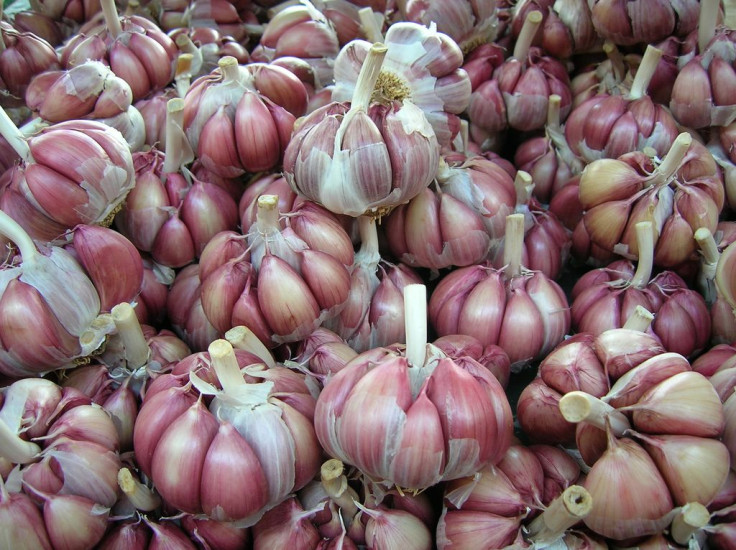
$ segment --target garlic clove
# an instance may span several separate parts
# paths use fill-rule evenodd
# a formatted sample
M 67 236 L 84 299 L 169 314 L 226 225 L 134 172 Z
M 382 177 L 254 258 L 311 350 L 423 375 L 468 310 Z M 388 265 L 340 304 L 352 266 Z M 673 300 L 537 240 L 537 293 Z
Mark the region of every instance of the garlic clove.
M 86 498 L 74 495 L 46 495 L 44 500 L 43 511 L 44 522 L 53 548 L 61 549 L 68 548 L 92 548 L 102 539 L 108 526 L 109 509 L 102 506 Z
M 266 478 L 255 453 L 246 441 L 229 422 L 221 422 L 216 434 L 208 448 L 202 467 L 200 488 L 202 509 L 209 517 L 222 521 L 240 520 L 256 513 L 268 503 L 268 487 Z
M 279 162 L 282 152 L 279 132 L 269 109 L 261 98 L 254 92 L 246 90 L 237 105 L 233 125 L 238 156 L 245 171 L 253 173 L 269 169 L 273 167 Z
M 195 403 L 196 398 L 191 392 L 184 390 L 180 387 L 174 386 L 156 393 L 148 394 L 142 405 L 137 417 L 134 429 L 134 448 L 138 465 L 145 474 L 150 477 L 152 470 L 153 455 L 166 428 Z M 175 378 L 171 375 L 165 375 L 156 379 L 162 382 Z
M 522 390 L 517 403 L 517 417 L 522 430 L 535 442 L 539 443 L 568 445 L 575 442 L 576 424 L 566 421 L 559 410 L 559 404 L 562 394 L 550 387 L 540 378 L 536 378 Z
M 656 355 L 646 360 L 617 379 L 603 399 L 612 406 L 617 408 L 637 403 L 644 393 L 661 382 L 678 373 L 690 371 L 690 365 L 686 358 L 677 353 L 669 352 Z
M 339 306 L 347 300 L 350 287 L 350 276 L 348 271 L 342 263 L 330 253 L 308 249 L 301 252 L 301 272 L 306 283 L 309 287 L 321 309 L 330 310 Z
M 448 443 L 448 452 L 443 478 L 450 479 L 471 475 L 487 463 L 495 463 L 503 456 L 509 446 L 512 432 L 510 408 L 506 403 L 503 410 L 496 410 L 498 405 L 475 376 L 457 366 L 451 359 L 444 358 L 439 360 L 429 379 L 427 394 L 439 413 L 445 439 Z M 485 383 L 491 388 L 503 391 L 496 379 L 489 372 Z
M 363 513 L 368 516 L 365 531 L 366 546 L 374 548 L 404 548 L 408 550 L 430 550 L 432 546 L 432 535 L 426 525 L 419 519 L 407 511 L 381 508 L 377 509 L 363 509 Z
M 263 258 L 258 275 L 257 294 L 262 313 L 272 330 L 275 336 L 293 341 L 299 340 L 311 332 L 315 327 L 320 315 L 320 307 L 305 280 L 295 272 L 287 262 L 276 256 L 269 254 Z
M 159 439 L 152 456 L 151 469 L 151 477 L 156 480 L 156 487 L 164 500 L 172 506 L 189 513 L 199 513 L 201 509 L 201 484 L 203 468 L 207 452 L 218 431 L 218 421 L 205 407 L 201 400 L 197 400 L 177 418 L 172 421 Z
M 104 227 L 92 225 L 80 225 L 75 228 L 73 246 L 76 254 L 98 291 L 101 311 L 106 312 L 121 302 L 132 302 L 140 292 L 143 281 L 143 264 L 140 254 L 129 240 L 120 233 Z
M 371 476 L 387 479 L 391 471 L 391 459 L 399 449 L 400 443 L 399 434 L 403 433 L 406 420 L 406 412 L 411 404 L 411 392 L 406 358 L 395 358 L 380 363 L 360 378 L 354 385 L 337 421 L 336 430 L 342 443 L 342 452 L 336 456 L 353 465 Z M 317 433 L 324 447 L 325 442 L 318 428 Z M 320 398 L 316 413 L 317 418 L 324 417 L 319 412 Z M 364 429 L 365 423 L 370 423 L 371 430 Z M 327 388 L 334 384 L 334 378 Z
M 676 374 L 666 379 L 644 393 L 637 403 L 622 409 L 632 411 L 633 424 L 638 431 L 645 433 L 673 433 L 703 437 L 720 437 L 725 424 L 724 412 L 720 398 L 706 377 L 696 372 L 689 371 Z
M 449 510 L 445 508 L 437 526 L 437 549 L 446 550 L 466 548 L 505 548 L 513 542 L 518 534 L 521 526 L 521 516 L 507 517 L 478 511 L 464 510 Z
M 673 502 L 666 484 L 653 461 L 642 447 L 629 438 L 619 439 L 609 436 L 608 448 L 592 466 L 583 483 L 593 499 L 592 511 L 583 519 L 586 526 L 596 533 L 615 540 L 622 540 L 659 533 L 671 521 L 667 516 L 673 508 Z
M 638 330 L 621 328 L 606 331 L 595 337 L 594 345 L 596 354 L 601 362 L 606 373 L 613 379 L 617 379 L 637 365 L 652 357 L 666 352 L 658 338 L 652 334 Z
M 313 428 L 313 411 L 302 410 L 296 402 L 288 400 L 285 396 L 277 405 L 281 410 L 282 419 L 286 426 L 289 435 L 293 442 L 295 470 L 293 490 L 299 490 L 313 479 L 322 462 L 322 450 Z M 304 393 L 305 401 L 313 407 L 314 401 L 311 396 Z M 293 395 L 301 395 L 297 389 Z
M 206 168 L 214 173 L 223 177 L 238 177 L 243 175 L 244 171 L 241 165 L 237 148 L 237 144 L 234 124 L 227 112 L 225 106 L 220 106 L 210 118 L 205 122 L 200 133 L 199 145 L 197 151 L 198 157 Z
M 402 431 L 400 444 L 396 454 L 391 463 L 391 478 L 399 487 L 412 488 L 427 487 L 437 483 L 442 477 L 442 473 L 445 468 L 445 444 L 442 434 L 441 420 L 436 407 L 428 397 L 425 388 L 406 411 L 406 422 Z
M 641 437 L 642 444 L 656 464 L 669 488 L 676 505 L 683 506 L 690 502 L 698 502 L 704 505 L 709 504 L 718 493 L 725 481 L 729 470 L 729 452 L 725 445 L 716 439 L 703 438 L 684 435 L 660 435 Z

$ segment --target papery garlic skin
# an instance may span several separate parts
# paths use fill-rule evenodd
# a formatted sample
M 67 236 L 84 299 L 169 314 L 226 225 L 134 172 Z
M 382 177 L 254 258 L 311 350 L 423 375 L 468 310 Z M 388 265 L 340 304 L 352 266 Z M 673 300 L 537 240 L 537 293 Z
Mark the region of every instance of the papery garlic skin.
M 462 51 L 452 38 L 437 30 L 434 23 L 425 26 L 409 22 L 398 22 L 391 24 L 384 38 L 387 51 L 374 92 L 374 101 L 409 100 L 422 110 L 433 128 L 442 147 L 449 147 L 460 128 L 457 118 L 467 107 L 470 101 L 471 87 L 469 76 L 461 67 L 463 60 Z M 371 46 L 370 42 L 355 39 L 343 47 L 335 60 L 335 85 L 332 92 L 333 101 L 349 101 L 353 95 L 360 68 Z
M 421 109 L 409 101 L 393 102 L 387 106 L 372 104 L 368 111 L 349 115 L 350 104 L 330 104 L 313 112 L 302 121 L 287 147 L 284 158 L 284 176 L 295 191 L 322 205 L 333 213 L 357 216 L 372 212 L 386 212 L 395 206 L 409 201 L 431 182 L 439 163 L 439 146 L 436 135 Z

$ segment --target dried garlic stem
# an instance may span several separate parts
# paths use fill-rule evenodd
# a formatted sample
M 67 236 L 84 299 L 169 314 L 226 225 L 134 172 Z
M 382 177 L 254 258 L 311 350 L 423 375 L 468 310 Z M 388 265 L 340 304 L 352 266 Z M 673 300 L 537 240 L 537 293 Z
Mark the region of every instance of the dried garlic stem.
M 219 339 L 214 341 L 210 344 L 208 349 L 213 367 L 224 392 L 227 393 L 233 393 L 245 383 L 232 346 L 227 340 Z
M 708 44 L 714 36 L 719 12 L 720 0 L 701 0 L 698 24 L 698 46 L 700 54 L 704 52 Z
M 695 230 L 694 237 L 700 249 L 703 259 L 701 264 L 703 269 L 712 274 L 711 279 L 715 277 L 715 271 L 720 255 L 717 244 L 711 231 L 707 227 L 702 227 Z
M 620 51 L 614 43 L 606 40 L 602 46 L 602 49 L 606 55 L 611 64 L 611 71 L 614 75 L 616 82 L 622 82 L 626 75 L 626 65 L 623 57 Z
M 547 128 L 559 131 L 561 131 L 561 120 L 560 116 L 561 98 L 558 94 L 551 94 L 548 100 L 548 104 L 546 124 Z
M 194 55 L 191 53 L 181 53 L 177 58 L 176 62 L 175 79 L 175 88 L 179 97 L 183 99 L 191 84 L 191 71 Z
M 512 57 L 520 61 L 526 58 L 535 36 L 543 20 L 543 14 L 539 11 L 530 11 L 525 20 L 514 47 Z
M 383 42 L 384 38 L 376 16 L 381 14 L 375 14 L 370 7 L 365 7 L 360 9 L 358 13 L 361 25 L 361 29 L 365 35 L 366 39 L 371 42 Z
M 259 338 L 248 327 L 240 325 L 229 329 L 224 335 L 225 339 L 230 342 L 234 349 L 245 350 L 257 356 L 270 368 L 275 366 L 276 364 L 272 354 Z
M 654 228 L 651 222 L 646 221 L 644 222 L 638 222 L 635 227 L 638 252 L 637 268 L 631 280 L 632 286 L 639 288 L 644 288 L 649 284 L 654 263 Z
M 587 422 L 605 431 L 607 424 L 613 436 L 620 436 L 631 427 L 627 417 L 623 413 L 596 397 L 585 392 L 579 391 L 572 391 L 564 395 L 559 402 L 559 408 L 562 415 L 567 421 L 572 423 Z
M 161 500 L 158 494 L 135 478 L 128 468 L 120 468 L 117 476 L 118 484 L 124 494 L 135 508 L 140 511 L 149 512 L 157 509 L 161 504 Z
M 240 78 L 240 73 L 238 60 L 232 56 L 224 56 L 218 60 L 218 67 L 222 75 L 222 83 L 237 82 Z
M 695 533 L 707 525 L 710 520 L 710 513 L 705 506 L 697 502 L 692 502 L 684 505 L 674 519 L 671 525 L 670 533 L 675 542 L 684 546 L 687 546 L 690 539 Z
M 16 126 L 10 118 L 4 109 L 0 108 L 0 135 L 2 135 L 13 149 L 21 158 L 24 162 L 29 163 L 34 162 L 31 152 L 24 135 Z M 2 42 L 1 37 L 0 42 Z
M 520 170 L 515 174 L 514 185 L 516 193 L 516 203 L 517 207 L 527 205 L 531 197 L 534 188 L 534 184 L 531 175 L 527 172 Z
M 567 530 L 576 524 L 589 514 L 593 505 L 591 495 L 583 486 L 573 485 L 564 490 L 561 495 L 551 502 L 545 511 L 533 520 L 528 527 L 529 539 L 536 544 L 552 544 L 563 536 Z
M 128 303 L 120 303 L 113 307 L 111 311 L 113 321 L 117 329 L 119 335 L 123 343 L 126 363 L 129 368 L 136 369 L 143 366 L 148 363 L 150 355 L 150 349 L 143 333 L 142 328 L 135 314 L 134 308 Z
M 651 45 L 648 45 L 642 58 L 631 86 L 631 88 L 627 96 L 631 100 L 638 99 L 646 95 L 648 87 L 655 72 L 663 51 Z
M 183 131 L 184 100 L 180 98 L 171 98 L 166 105 L 167 110 L 165 126 L 166 136 L 164 163 L 162 169 L 163 173 L 171 173 L 178 172 L 182 166 L 188 162 L 186 158 L 186 148 L 182 146 L 185 139 Z
M 322 485 L 331 500 L 337 504 L 345 517 L 352 518 L 357 514 L 358 508 L 354 499 L 358 495 L 353 493 L 348 484 L 346 476 L 343 475 L 344 467 L 343 463 L 338 459 L 330 459 L 323 463 L 320 472 Z
M 726 28 L 732 29 L 736 28 L 736 0 L 724 0 L 723 4 L 724 6 L 724 19 L 723 23 Z
M 381 259 L 380 254 L 377 227 L 375 217 L 364 215 L 358 218 L 358 227 L 361 244 L 354 263 L 364 265 L 372 265 L 377 267 Z
M 644 333 L 649 327 L 653 321 L 654 315 L 641 305 L 637 305 L 633 313 L 626 320 L 622 328 L 630 330 L 636 330 Z
M 114 0 L 101 0 L 101 6 L 105 22 L 109 34 L 114 40 L 123 32 L 116 6 Z
M 504 242 L 504 253 L 503 260 L 505 267 L 504 273 L 507 280 L 520 275 L 524 236 L 524 215 L 520 213 L 517 213 L 506 216 L 506 220 Z
M 388 47 L 381 43 L 374 43 L 371 47 L 361 68 L 355 87 L 351 102 L 350 112 L 356 110 L 366 111 L 369 105 L 378 77 L 379 77 L 382 64 L 387 52 Z
M 690 147 L 693 137 L 688 133 L 683 131 L 675 140 L 664 158 L 657 169 L 657 173 L 661 182 L 665 182 L 675 174 Z
M 406 357 L 410 365 L 414 367 L 419 368 L 424 365 L 426 357 L 427 331 L 427 311 L 426 288 L 424 284 L 413 284 L 405 286 L 404 291 L 405 329 L 406 337 Z

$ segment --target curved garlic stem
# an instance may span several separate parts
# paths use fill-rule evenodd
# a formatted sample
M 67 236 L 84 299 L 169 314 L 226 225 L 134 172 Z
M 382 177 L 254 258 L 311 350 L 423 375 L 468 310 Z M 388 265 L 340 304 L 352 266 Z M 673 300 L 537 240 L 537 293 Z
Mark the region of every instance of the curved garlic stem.
M 214 370 L 224 392 L 227 393 L 233 393 L 246 383 L 241 372 L 232 346 L 227 340 L 221 339 L 217 339 L 210 344 L 208 349 Z
M 44 120 L 40 117 L 35 117 L 28 121 L 17 129 L 26 137 L 31 137 L 33 136 L 45 128 L 52 124 Z
M 241 74 L 238 61 L 234 56 L 224 56 L 218 60 L 218 67 L 221 71 L 223 84 L 233 82 L 237 82 L 240 78 Z
M 701 0 L 700 5 L 700 9 L 698 23 L 698 47 L 701 54 L 704 52 L 708 44 L 715 35 L 715 30 L 719 13 L 720 0 Z
M 410 365 L 418 368 L 424 365 L 426 358 L 427 330 L 427 311 L 426 288 L 424 284 L 409 284 L 404 289 L 405 332 L 406 336 L 406 357 Z
M 634 311 L 626 320 L 622 328 L 630 330 L 636 330 L 642 332 L 646 331 L 654 320 L 654 315 L 641 305 L 637 305 L 634 310 Z
M 564 395 L 559 402 L 559 409 L 565 420 L 572 423 L 587 422 L 605 431 L 607 424 L 613 436 L 620 436 L 631 427 L 627 417 L 615 408 L 594 396 L 582 391 L 572 391 Z
M 377 267 L 381 259 L 380 254 L 376 219 L 371 216 L 363 215 L 358 217 L 358 230 L 361 243 L 359 250 L 356 254 L 355 259 L 355 264 Z
M 164 163 L 162 169 L 163 173 L 171 173 L 178 172 L 182 166 L 186 162 L 184 158 L 184 149 L 181 144 L 184 138 L 183 130 L 184 100 L 180 98 L 171 98 L 166 105 L 165 148 Z
M 516 213 L 507 216 L 506 220 L 504 242 L 504 252 L 503 261 L 505 268 L 504 274 L 507 280 L 508 280 L 521 274 L 521 264 L 523 248 L 524 232 L 524 215 L 520 213 Z
M 637 70 L 629 92 L 627 96 L 630 100 L 638 99 L 646 95 L 648 87 L 655 72 L 663 51 L 649 44 L 647 47 Z
M 137 369 L 148 363 L 150 355 L 150 348 L 143 333 L 142 328 L 133 308 L 130 303 L 119 303 L 111 309 L 112 318 L 124 347 L 124 353 L 127 366 L 131 369 Z
M 354 92 L 352 97 L 350 111 L 359 110 L 365 111 L 368 108 L 375 85 L 380 74 L 381 67 L 387 52 L 387 46 L 379 42 L 372 45 L 363 63 L 358 77 L 355 86 Z
M 551 94 L 548 99 L 548 104 L 546 124 L 547 128 L 561 131 L 561 120 L 560 116 L 561 98 L 558 94 Z
M 101 6 L 105 22 L 109 34 L 114 40 L 123 32 L 114 0 L 101 0 Z
M 516 205 L 519 206 L 527 205 L 529 201 L 534 188 L 534 184 L 531 175 L 527 172 L 518 169 L 514 181 L 514 185 L 516 193 Z
M 543 16 L 541 12 L 536 10 L 530 12 L 526 17 L 514 47 L 512 57 L 520 61 L 525 59 L 531 46 L 539 27 L 542 24 Z
M 704 505 L 698 502 L 692 502 L 684 505 L 672 521 L 670 533 L 674 541 L 678 544 L 686 546 L 693 535 L 701 529 L 708 525 L 710 518 L 710 513 Z
M 638 252 L 637 268 L 631 280 L 631 285 L 638 288 L 642 288 L 646 287 L 650 280 L 654 262 L 654 232 L 653 223 L 646 221 L 636 223 L 635 227 Z
M 4 109 L 0 107 L 0 135 L 5 138 L 8 143 L 24 162 L 29 163 L 34 162 L 31 152 L 24 135 L 17 127 L 10 118 Z M 0 37 L 0 43 L 3 42 L 2 37 Z
M 613 42 L 606 40 L 602 46 L 603 50 L 611 64 L 611 70 L 617 83 L 623 81 L 626 75 L 626 65 L 620 51 Z
M 358 508 L 355 502 L 356 495 L 349 486 L 345 475 L 343 475 L 344 467 L 343 463 L 338 459 L 331 459 L 323 463 L 320 472 L 322 485 L 331 500 L 337 504 L 341 511 L 341 516 L 352 519 L 358 513 Z
M 175 79 L 175 87 L 178 97 L 183 98 L 191 85 L 192 68 L 194 55 L 190 53 L 181 53 L 177 58 L 176 62 Z
M 703 259 L 701 263 L 702 268 L 707 270 L 710 273 L 712 267 L 713 274 L 712 279 L 715 275 L 715 271 L 720 255 L 717 244 L 710 230 L 704 226 L 695 230 L 694 237 L 700 249 Z
M 4 421 L 0 421 L 0 456 L 4 457 L 14 463 L 19 464 L 26 464 L 32 462 L 42 450 L 37 444 L 22 439 L 6 425 Z
M 529 539 L 537 544 L 551 544 L 561 538 L 567 530 L 579 522 L 591 512 L 593 504 L 591 495 L 583 486 L 573 485 L 564 490 L 557 498 L 552 501 L 543 513 L 535 518 L 528 526 Z
M 18 223 L 8 215 L 4 211 L 0 210 L 0 234 L 12 241 L 16 246 L 25 264 L 29 265 L 36 258 L 39 253 L 32 239 Z
M 140 511 L 149 512 L 157 509 L 161 504 L 161 500 L 158 494 L 134 477 L 128 468 L 123 467 L 119 471 L 117 477 L 118 484 L 124 494 L 135 508 Z
M 694 237 L 699 247 L 701 254 L 700 268 L 697 280 L 698 286 L 705 299 L 707 304 L 710 305 L 717 299 L 717 292 L 715 286 L 715 280 L 718 262 L 720 255 L 717 244 L 712 234 L 708 228 L 702 227 L 695 230 Z
M 279 231 L 279 220 L 278 195 L 260 195 L 257 200 L 256 225 L 257 231 L 262 235 L 268 235 Z
M 270 368 L 275 366 L 276 364 L 272 354 L 259 338 L 254 334 L 252 330 L 245 326 L 240 325 L 229 329 L 224 335 L 225 339 L 230 342 L 234 349 L 245 350 L 257 356 Z
M 689 133 L 683 132 L 676 138 L 665 157 L 658 167 L 657 172 L 662 181 L 666 181 L 676 172 L 690 147 L 693 138 Z
M 384 38 L 378 23 L 376 16 L 370 7 L 365 7 L 360 9 L 358 13 L 361 25 L 361 29 L 365 35 L 367 40 L 371 42 L 383 42 Z

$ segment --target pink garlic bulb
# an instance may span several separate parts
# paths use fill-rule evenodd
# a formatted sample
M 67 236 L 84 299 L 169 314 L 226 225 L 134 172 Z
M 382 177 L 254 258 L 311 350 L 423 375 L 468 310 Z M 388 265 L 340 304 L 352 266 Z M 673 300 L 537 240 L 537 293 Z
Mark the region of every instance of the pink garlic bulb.
M 396 22 L 391 24 L 382 40 L 387 49 L 373 93 L 373 100 L 385 102 L 409 100 L 423 111 L 434 130 L 440 145 L 448 149 L 460 131 L 459 115 L 466 109 L 470 100 L 471 86 L 469 76 L 462 67 L 463 59 L 462 51 L 453 39 L 435 28 L 434 24 L 428 28 L 421 24 L 409 22 Z M 332 93 L 332 101 L 350 101 L 353 96 L 360 71 L 372 44 L 365 40 L 353 40 L 343 47 L 334 62 L 335 83 Z
M 290 139 L 296 118 L 304 114 L 307 106 L 307 90 L 294 74 L 283 68 L 262 63 L 251 63 L 241 66 L 235 57 L 225 56 L 218 61 L 218 68 L 194 81 L 185 96 L 183 128 L 191 145 L 205 168 L 220 176 L 230 178 L 271 169 L 279 164 Z
M 242 527 L 256 523 L 267 510 L 278 505 L 292 492 L 306 485 L 319 469 L 321 453 L 312 424 L 314 402 L 302 375 L 281 367 L 266 368 L 256 355 L 235 349 L 226 340 L 217 340 L 209 346 L 209 352 L 197 354 L 183 360 L 168 374 L 158 377 L 151 385 L 136 420 L 134 435 L 134 448 L 141 470 L 149 476 L 165 502 L 185 512 L 205 515 L 221 521 L 238 521 Z M 171 469 L 173 463 L 179 464 L 179 468 Z
M 101 5 L 104 16 L 104 21 L 90 20 L 83 31 L 76 34 L 63 46 L 60 56 L 62 67 L 70 68 L 89 59 L 101 61 L 109 66 L 113 72 L 129 84 L 135 101 L 164 88 L 173 81 L 175 66 L 174 62 L 178 51 L 172 39 L 152 21 L 139 15 L 119 16 L 114 1 L 102 0 Z
M 349 236 L 331 214 L 313 203 L 303 202 L 300 208 L 282 217 L 277 207 L 278 196 L 264 195 L 259 198 L 257 220 L 243 236 L 234 232 L 221 232 L 206 248 L 201 259 L 202 303 L 204 312 L 214 327 L 222 333 L 237 325 L 247 325 L 268 346 L 301 340 L 324 322 L 338 314 L 348 298 L 353 249 Z
M 510 407 L 500 384 L 486 368 L 469 359 L 460 366 L 437 349 L 426 345 L 425 291 L 423 285 L 409 285 L 405 290 L 407 321 L 407 345 L 404 353 L 379 347 L 357 356 L 328 381 L 318 398 L 315 413 L 315 430 L 321 444 L 328 454 L 356 467 L 379 486 L 398 487 L 409 490 L 421 490 L 442 481 L 473 474 L 484 465 L 498 462 L 510 444 L 511 432 Z
M 442 278 L 436 286 L 429 300 L 429 321 L 439 336 L 459 333 L 472 335 L 485 345 L 498 344 L 508 355 L 514 368 L 519 368 L 533 360 L 542 358 L 563 339 L 570 329 L 570 314 L 566 296 L 561 287 L 542 273 L 529 271 L 521 262 L 523 241 L 524 214 L 507 215 L 504 268 L 496 270 L 488 263 L 456 269 Z M 527 336 L 523 339 L 518 337 L 521 332 Z
M 412 102 L 388 99 L 384 102 L 371 101 L 383 58 L 388 50 L 385 46 L 374 44 L 362 67 L 351 102 L 334 102 L 314 111 L 303 119 L 290 141 L 284 156 L 284 176 L 295 191 L 320 204 L 336 214 L 345 214 L 356 217 L 368 213 L 379 216 L 408 201 L 429 185 L 437 169 L 440 148 L 435 133 L 422 110 Z

